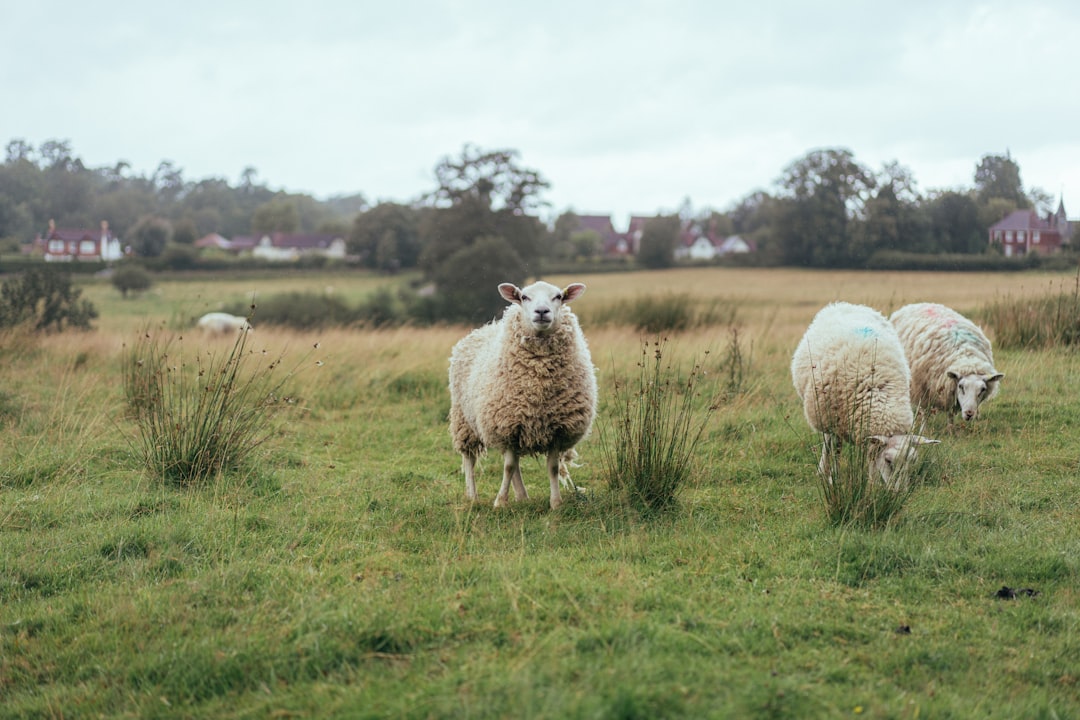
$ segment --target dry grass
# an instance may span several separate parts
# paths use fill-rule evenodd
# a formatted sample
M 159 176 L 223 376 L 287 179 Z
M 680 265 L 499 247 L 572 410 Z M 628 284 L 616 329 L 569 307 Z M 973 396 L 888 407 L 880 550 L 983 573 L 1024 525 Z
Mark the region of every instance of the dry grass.
M 737 303 L 739 323 L 752 330 L 768 328 L 779 336 L 797 339 L 818 309 L 827 302 L 839 300 L 870 305 L 887 314 L 905 304 L 926 301 L 943 303 L 966 313 L 992 301 L 998 295 L 1023 296 L 1043 294 L 1050 285 L 1071 279 L 1072 273 L 967 273 L 820 271 L 785 268 L 766 269 L 694 268 L 635 274 L 621 273 L 578 277 L 558 276 L 547 279 L 557 285 L 578 279 L 588 285 L 588 293 L 577 305 L 583 321 L 587 321 L 590 304 L 605 304 L 627 299 L 643 293 L 664 294 L 674 288 L 695 297 Z

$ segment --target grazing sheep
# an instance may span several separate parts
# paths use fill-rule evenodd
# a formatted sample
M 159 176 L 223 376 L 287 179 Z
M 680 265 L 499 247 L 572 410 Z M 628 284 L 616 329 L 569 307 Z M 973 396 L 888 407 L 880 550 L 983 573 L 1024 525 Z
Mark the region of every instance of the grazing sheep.
M 910 373 L 902 347 L 893 326 L 880 312 L 865 306 L 836 301 L 821 309 L 808 327 L 793 356 L 791 367 L 793 384 L 803 402 L 805 416 L 812 429 L 825 435 L 819 471 L 832 482 L 828 458 L 832 447 L 844 441 L 872 442 L 870 466 L 889 486 L 894 469 L 914 460 L 917 445 L 938 442 L 910 432 L 914 422 L 910 396 Z
M 589 431 L 597 412 L 597 384 L 589 350 L 575 315 L 566 304 L 585 292 L 585 285 L 576 282 L 562 289 L 545 282 L 538 282 L 521 289 L 507 282 L 498 286 L 501 296 L 512 304 L 506 308 L 502 318 L 472 331 L 455 345 L 450 358 L 449 378 L 451 399 L 450 431 L 455 449 L 462 454 L 467 498 L 477 499 L 474 471 L 478 456 L 490 448 L 503 454 L 503 482 L 493 504 L 497 507 L 506 506 L 511 483 L 517 500 L 527 498 L 520 471 L 520 456 L 544 453 L 550 484 L 550 507 L 555 508 L 561 504 L 560 479 L 569 480 L 567 465 L 576 457 L 574 447 Z
M 250 331 L 253 329 L 246 318 L 237 316 L 222 312 L 212 312 L 204 315 L 197 321 L 197 326 L 203 330 L 211 334 L 224 334 L 241 330 L 246 330 Z
M 914 303 L 894 311 L 890 319 L 903 345 L 910 366 L 912 402 L 919 407 L 950 412 L 958 408 L 964 420 L 969 421 L 978 417 L 980 404 L 997 394 L 999 381 L 1005 376 L 994 368 L 991 343 L 981 329 L 966 317 L 946 306 L 934 303 Z

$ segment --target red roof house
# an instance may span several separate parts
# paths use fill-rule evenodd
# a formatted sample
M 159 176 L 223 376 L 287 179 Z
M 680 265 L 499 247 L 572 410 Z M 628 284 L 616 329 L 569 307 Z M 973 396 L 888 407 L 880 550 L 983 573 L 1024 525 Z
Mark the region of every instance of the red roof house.
M 989 228 L 989 243 L 1000 246 L 1006 257 L 1019 257 L 1033 252 L 1044 255 L 1053 253 L 1069 242 L 1071 233 L 1071 224 L 1067 219 L 1062 200 L 1056 213 L 1049 214 L 1041 219 L 1035 210 L 1017 210 Z
M 109 229 L 107 221 L 102 221 L 99 230 L 79 228 L 58 228 L 53 220 L 49 220 L 48 232 L 34 242 L 44 248 L 43 257 L 48 262 L 91 261 L 109 261 L 119 259 L 124 255 L 119 240 Z

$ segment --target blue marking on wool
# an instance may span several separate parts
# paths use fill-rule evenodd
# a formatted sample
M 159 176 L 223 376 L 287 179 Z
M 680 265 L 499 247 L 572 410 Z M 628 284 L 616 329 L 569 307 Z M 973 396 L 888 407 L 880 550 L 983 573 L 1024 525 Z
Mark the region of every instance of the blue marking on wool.
M 876 330 L 874 328 L 867 326 L 856 328 L 853 329 L 854 334 L 864 338 L 872 337 L 876 334 Z

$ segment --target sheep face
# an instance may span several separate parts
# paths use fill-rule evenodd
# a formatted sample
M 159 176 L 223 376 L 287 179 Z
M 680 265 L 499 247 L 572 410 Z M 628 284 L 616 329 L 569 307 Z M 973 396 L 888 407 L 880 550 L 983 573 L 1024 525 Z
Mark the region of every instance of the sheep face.
M 956 399 L 962 416 L 965 421 L 970 421 L 978 417 L 980 403 L 996 394 L 998 382 L 1003 378 L 1003 373 L 997 373 L 990 375 L 970 374 L 963 377 L 951 371 L 948 374 L 951 379 L 956 382 Z
M 538 336 L 548 335 L 558 327 L 560 319 L 562 306 L 583 294 L 586 286 L 580 283 L 572 283 L 563 290 L 551 284 L 540 281 L 521 289 L 510 283 L 499 284 L 499 292 L 505 300 L 521 306 L 523 319 L 526 324 Z
M 893 487 L 893 474 L 904 467 L 912 467 L 917 458 L 917 447 L 926 444 L 937 444 L 939 440 L 934 440 L 915 434 L 898 434 L 890 436 L 876 435 L 867 439 L 876 447 L 872 447 L 871 464 L 872 474 L 876 473 L 888 487 Z

